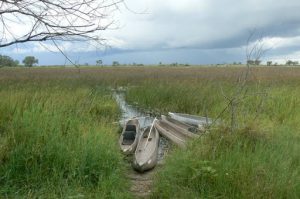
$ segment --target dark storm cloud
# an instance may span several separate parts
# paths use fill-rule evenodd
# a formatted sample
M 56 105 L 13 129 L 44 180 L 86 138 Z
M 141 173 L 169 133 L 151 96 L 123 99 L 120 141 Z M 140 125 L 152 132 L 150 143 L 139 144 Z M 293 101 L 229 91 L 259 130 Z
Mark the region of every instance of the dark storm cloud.
M 231 0 L 184 0 L 127 0 L 128 6 L 136 11 L 147 9 L 146 14 L 138 14 L 124 11 L 117 16 L 120 22 L 120 29 L 104 32 L 104 36 L 108 38 L 112 49 L 97 54 L 94 58 L 99 57 L 107 58 L 108 62 L 119 59 L 125 62 L 134 62 L 135 59 L 149 63 L 157 63 L 159 60 L 169 62 L 174 61 L 198 63 L 209 63 L 237 61 L 244 59 L 244 49 L 251 30 L 256 32 L 254 39 L 264 37 L 268 47 L 273 49 L 268 54 L 277 57 L 281 55 L 287 56 L 289 53 L 297 59 L 299 49 L 298 44 L 300 40 L 300 0 L 245 0 L 241 1 Z M 76 49 L 71 45 L 66 45 L 66 51 Z M 91 60 L 92 53 L 88 53 L 87 59 Z M 36 48 L 38 52 L 41 48 Z
M 124 19 L 125 28 L 121 29 L 119 33 L 115 33 L 115 36 L 127 43 L 121 47 L 128 48 L 167 48 L 185 47 L 210 48 L 229 48 L 244 45 L 250 31 L 256 29 L 258 34 L 265 36 L 289 37 L 293 36 L 300 35 L 300 1 L 294 0 L 285 1 L 281 0 L 276 1 L 264 0 L 260 1 L 254 0 L 235 1 L 231 0 L 223 1 L 212 0 L 208 1 L 201 1 L 189 0 L 179 3 L 179 1 L 165 1 L 162 3 L 156 0 L 146 1 L 149 7 L 149 14 L 141 16 L 129 17 L 130 20 Z

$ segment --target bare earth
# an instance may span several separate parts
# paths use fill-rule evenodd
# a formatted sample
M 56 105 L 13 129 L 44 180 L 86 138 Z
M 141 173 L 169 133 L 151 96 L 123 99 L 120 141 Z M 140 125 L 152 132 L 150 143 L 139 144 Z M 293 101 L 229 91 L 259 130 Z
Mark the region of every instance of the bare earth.
M 147 198 L 147 196 L 149 196 L 152 190 L 153 176 L 154 178 L 155 169 L 144 173 L 139 173 L 133 170 L 132 169 L 130 173 L 129 171 L 128 177 L 131 182 L 131 186 L 130 190 L 134 196 L 135 195 L 138 198 Z
M 127 173 L 128 180 L 130 180 L 131 185 L 130 192 L 137 198 L 148 198 L 150 195 L 152 191 L 153 185 L 153 179 L 157 171 L 163 166 L 164 162 L 163 160 L 160 160 L 154 169 L 147 171 L 143 173 L 140 173 L 136 171 L 131 168 L 128 171 L 128 175 Z

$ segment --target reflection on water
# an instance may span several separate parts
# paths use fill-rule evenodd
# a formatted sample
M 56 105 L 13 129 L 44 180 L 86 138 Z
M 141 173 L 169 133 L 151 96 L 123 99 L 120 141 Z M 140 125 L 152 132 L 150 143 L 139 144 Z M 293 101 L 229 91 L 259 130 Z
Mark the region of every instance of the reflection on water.
M 120 121 L 119 122 L 120 126 L 123 127 L 128 120 L 134 117 L 137 117 L 139 121 L 141 129 L 143 130 L 147 127 L 152 125 L 154 118 L 155 117 L 150 116 L 150 115 L 143 112 L 139 109 L 138 108 L 133 106 L 126 103 L 125 98 L 125 92 L 115 91 L 113 95 L 120 108 L 122 112 Z M 162 137 L 160 137 L 158 153 L 158 161 L 161 161 L 168 150 L 169 148 L 168 140 Z

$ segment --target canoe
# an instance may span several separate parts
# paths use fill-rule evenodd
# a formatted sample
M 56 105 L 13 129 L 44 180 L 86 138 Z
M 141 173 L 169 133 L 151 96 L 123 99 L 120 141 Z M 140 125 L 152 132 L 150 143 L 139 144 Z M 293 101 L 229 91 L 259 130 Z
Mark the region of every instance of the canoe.
M 204 126 L 211 125 L 213 121 L 211 118 L 203 117 L 194 115 L 179 113 L 175 113 L 169 112 L 168 115 L 172 118 L 181 122 L 182 122 L 199 127 Z
M 147 127 L 142 134 L 140 138 L 135 152 L 133 164 L 133 168 L 141 172 L 149 170 L 153 168 L 154 168 L 157 163 L 158 150 L 159 142 L 159 134 L 155 127 L 152 128 L 151 127 Z M 151 130 L 151 132 L 150 133 L 150 128 Z
M 140 127 L 141 129 L 150 126 L 153 121 L 153 118 L 149 116 L 141 116 L 137 117 L 134 118 L 137 118 L 139 121 Z M 125 128 L 124 127 L 129 119 L 120 119 L 122 120 L 118 120 L 120 121 L 118 122 L 121 128 Z
M 161 135 L 165 137 L 180 147 L 185 147 L 186 143 L 186 141 L 188 138 L 187 136 L 183 134 L 176 128 L 170 125 L 166 122 L 162 120 L 156 120 L 156 122 L 154 124 L 155 127 Z
M 195 138 L 199 137 L 199 134 L 198 134 L 194 134 L 198 132 L 199 133 L 199 130 L 195 127 L 179 121 L 167 116 L 162 115 L 161 117 L 163 121 L 164 121 L 170 125 L 176 128 L 183 134 L 190 138 Z
M 140 134 L 140 126 L 139 122 L 137 118 L 135 118 L 127 121 L 123 129 L 119 140 L 119 144 L 122 152 L 125 154 L 130 154 L 134 152 L 137 146 Z

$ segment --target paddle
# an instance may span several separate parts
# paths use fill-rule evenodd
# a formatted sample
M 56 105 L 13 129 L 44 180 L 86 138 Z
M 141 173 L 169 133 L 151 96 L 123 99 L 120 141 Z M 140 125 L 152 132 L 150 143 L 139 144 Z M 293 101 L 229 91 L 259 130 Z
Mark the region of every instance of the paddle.
M 144 151 L 146 147 L 147 146 L 150 135 L 153 128 L 154 127 L 155 129 L 154 124 L 157 119 L 156 120 L 156 116 L 153 121 L 152 125 L 148 134 L 146 143 L 145 144 Z

